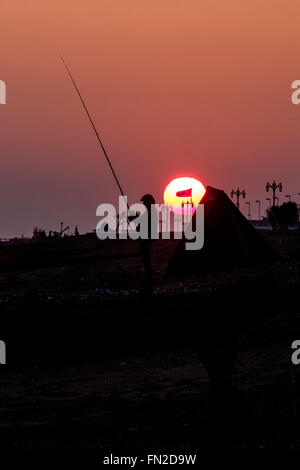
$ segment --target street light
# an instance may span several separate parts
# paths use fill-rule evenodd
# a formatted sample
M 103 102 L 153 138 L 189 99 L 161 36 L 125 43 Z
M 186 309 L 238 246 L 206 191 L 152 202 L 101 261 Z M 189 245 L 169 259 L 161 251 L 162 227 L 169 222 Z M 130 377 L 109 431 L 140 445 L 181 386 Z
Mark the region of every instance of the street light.
M 245 200 L 246 193 L 245 190 L 240 191 L 239 186 L 236 191 L 232 189 L 231 192 L 231 196 L 232 200 L 235 194 L 237 198 L 236 206 L 238 207 L 239 210 L 239 204 L 240 206 L 239 199 L 241 195 Z
M 275 180 L 274 179 L 272 184 L 268 183 L 266 185 L 266 192 L 269 192 L 269 189 L 272 189 L 273 193 L 273 206 L 275 206 L 276 190 L 277 189 L 279 189 L 280 192 L 282 192 L 282 183 L 276 184 Z
M 248 217 L 250 220 L 251 216 L 251 203 L 249 202 L 245 202 L 248 206 Z
M 258 203 L 258 211 L 259 215 L 258 219 L 260 222 L 261 216 L 260 217 L 261 210 L 261 201 L 260 200 L 256 200 L 256 203 Z

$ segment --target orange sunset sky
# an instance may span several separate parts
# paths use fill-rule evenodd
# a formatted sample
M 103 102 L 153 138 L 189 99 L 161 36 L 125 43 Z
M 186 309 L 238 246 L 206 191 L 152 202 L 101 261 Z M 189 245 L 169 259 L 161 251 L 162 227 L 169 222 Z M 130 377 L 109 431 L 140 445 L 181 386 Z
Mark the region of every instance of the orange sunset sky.
M 269 197 L 264 190 L 266 181 L 281 180 L 284 187 L 282 195 L 291 194 L 300 202 L 300 162 L 300 106 L 291 104 L 291 82 L 300 78 L 300 0 L 84 0 L 1 0 L 0 13 L 1 62 L 0 77 L 7 84 L 7 105 L 0 105 L 1 158 L 0 237 L 32 233 L 32 226 L 37 225 L 47 230 L 58 230 L 61 221 L 73 228 L 76 222 L 80 232 L 91 231 L 96 225 L 96 206 L 102 202 L 115 202 L 118 195 L 117 188 L 64 68 L 58 57 L 60 53 L 65 57 L 78 83 L 130 202 L 136 202 L 143 193 L 150 192 L 161 202 L 165 186 L 173 177 L 191 176 L 227 192 L 238 186 L 247 191 L 246 201 Z

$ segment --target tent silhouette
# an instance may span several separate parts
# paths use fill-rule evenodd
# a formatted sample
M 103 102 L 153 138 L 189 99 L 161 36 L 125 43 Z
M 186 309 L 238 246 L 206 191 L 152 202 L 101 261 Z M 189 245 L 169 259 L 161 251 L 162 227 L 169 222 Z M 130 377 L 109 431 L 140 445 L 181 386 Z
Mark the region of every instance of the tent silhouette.
M 214 272 L 236 267 L 261 265 L 275 262 L 278 258 L 276 253 L 260 234 L 243 215 L 226 194 L 224 191 L 208 186 L 205 194 L 201 202 L 204 206 L 204 245 L 202 249 L 198 250 L 185 250 L 185 238 L 179 241 L 178 245 L 170 261 L 166 270 L 165 277 L 183 276 L 211 271 Z M 195 227 L 195 212 L 190 223 Z

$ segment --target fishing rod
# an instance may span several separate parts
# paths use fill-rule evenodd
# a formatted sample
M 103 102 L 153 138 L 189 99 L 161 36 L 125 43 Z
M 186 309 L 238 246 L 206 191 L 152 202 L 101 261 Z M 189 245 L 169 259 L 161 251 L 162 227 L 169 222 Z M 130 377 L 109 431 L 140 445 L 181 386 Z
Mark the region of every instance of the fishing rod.
M 128 203 L 121 186 L 117 176 L 114 170 L 110 160 L 104 146 L 102 142 L 99 134 L 97 130 L 90 114 L 81 94 L 77 85 L 72 75 L 70 70 L 61 54 L 59 55 L 64 65 L 78 95 L 92 127 L 106 159 L 108 163 L 121 194 L 123 197 L 128 209 L 129 209 L 129 207 Z

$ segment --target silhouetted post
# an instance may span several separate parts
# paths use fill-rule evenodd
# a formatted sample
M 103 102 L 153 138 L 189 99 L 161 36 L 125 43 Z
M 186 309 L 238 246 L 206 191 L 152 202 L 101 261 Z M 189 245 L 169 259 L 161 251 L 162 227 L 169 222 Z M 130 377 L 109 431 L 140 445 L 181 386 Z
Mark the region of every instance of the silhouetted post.
M 241 195 L 245 200 L 246 193 L 245 190 L 240 190 L 238 186 L 237 190 L 233 190 L 232 188 L 231 192 L 231 196 L 232 200 L 235 194 L 237 199 L 236 205 L 239 210 L 240 205 L 239 204 L 239 199 Z
M 250 202 L 246 202 L 246 203 L 248 206 L 248 217 L 250 220 L 251 216 L 251 203 Z
M 276 189 L 279 189 L 280 192 L 282 192 L 282 183 L 276 184 L 275 180 L 274 179 L 272 184 L 269 183 L 269 181 L 266 185 L 266 192 L 269 192 L 269 189 L 272 189 L 273 193 L 273 206 L 275 206 L 276 194 Z
M 258 220 L 260 221 L 261 217 L 260 213 L 261 215 L 261 201 L 260 200 L 256 200 L 256 203 L 258 203 L 258 210 L 259 216 Z

